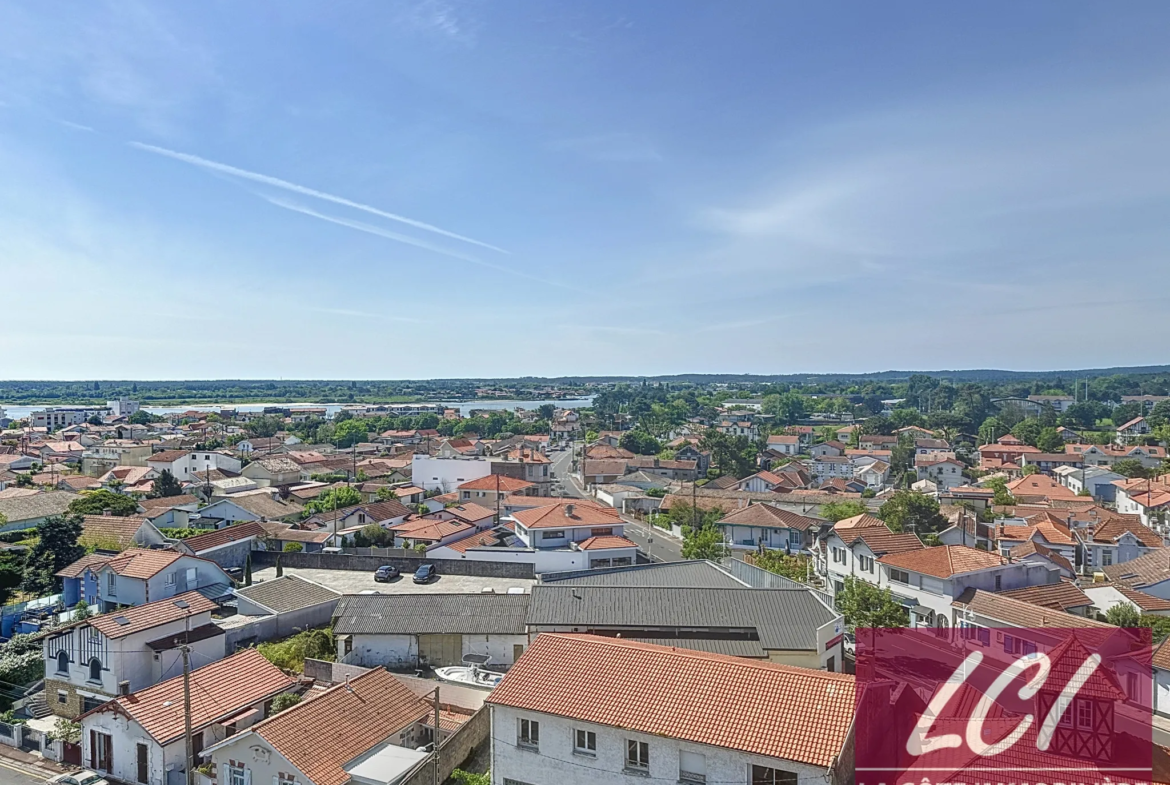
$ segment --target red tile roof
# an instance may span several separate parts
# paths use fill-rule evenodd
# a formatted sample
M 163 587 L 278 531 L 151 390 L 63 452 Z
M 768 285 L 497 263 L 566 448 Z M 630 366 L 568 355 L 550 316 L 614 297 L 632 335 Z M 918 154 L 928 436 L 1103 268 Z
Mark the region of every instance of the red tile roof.
M 594 536 L 580 542 L 578 546 L 580 550 L 597 550 L 619 548 L 636 548 L 637 544 L 622 536 L 612 535 Z
M 171 450 L 155 453 L 146 459 L 148 463 L 171 463 L 188 455 L 190 451 L 186 450 Z
M 100 615 L 89 619 L 87 623 L 111 639 L 118 639 L 128 635 L 182 619 L 188 615 L 195 615 L 213 610 L 218 606 L 195 590 L 173 597 Z M 189 608 L 179 608 L 174 604 L 181 600 L 188 604 Z
M 977 571 L 1003 565 L 1007 563 L 1002 556 L 967 546 L 961 545 L 944 545 L 883 556 L 878 561 L 893 567 L 920 573 L 940 578 L 949 578 L 957 574 Z
M 888 528 L 882 520 L 873 516 L 868 513 L 864 513 L 859 515 L 843 519 L 834 524 L 833 529 L 837 531 L 848 529 L 872 527 L 880 527 L 888 530 Z
M 266 531 L 257 520 L 237 524 L 185 539 L 181 543 L 196 554 L 251 537 L 261 538 L 266 536 Z
M 1092 605 L 1093 601 L 1080 589 L 1070 582 L 1061 581 L 1056 583 L 1032 586 L 1001 592 L 999 596 L 1004 596 L 1052 609 L 1066 612 L 1073 608 L 1081 608 Z
M 200 729 L 291 688 L 296 683 L 253 649 L 246 649 L 234 655 L 192 671 L 190 678 L 192 730 Z M 184 730 L 184 694 L 183 677 L 179 676 L 132 694 L 119 697 L 92 710 L 89 714 L 112 711 L 126 715 L 133 719 L 152 737 L 164 746 L 182 737 Z
M 489 509 L 480 505 L 468 502 L 445 508 L 445 511 L 453 515 L 458 519 L 467 522 L 477 522 L 495 515 L 494 510 Z
M 105 554 L 93 553 L 84 556 L 56 573 L 54 577 L 69 578 L 78 578 L 84 573 L 86 569 L 91 567 L 96 568 L 114 558 L 114 556 Z
M 490 475 L 460 484 L 457 489 L 461 491 L 466 490 L 501 491 L 499 492 L 513 493 L 534 487 L 534 483 L 504 475 Z
M 121 553 L 116 557 L 110 560 L 106 565 L 118 575 L 130 578 L 147 579 L 158 573 L 184 555 L 175 551 L 167 550 L 153 550 L 137 548 L 131 548 Z
M 789 528 L 805 531 L 811 528 L 817 529 L 822 521 L 794 513 L 766 503 L 759 503 L 733 512 L 723 517 L 718 523 L 722 525 L 741 525 L 763 527 Z
M 571 502 L 517 511 L 511 516 L 526 528 L 554 528 L 590 526 L 605 526 L 620 525 L 624 523 L 619 513 L 611 509 L 578 504 Z
M 854 680 L 851 676 L 611 638 L 541 633 L 487 699 L 488 703 L 544 713 L 827 768 L 844 747 L 854 715 Z
M 82 534 L 79 539 L 80 544 L 95 545 L 112 550 L 108 545 L 115 545 L 119 548 L 125 548 L 134 544 L 134 537 L 142 526 L 148 523 L 147 519 L 142 517 L 127 517 L 108 515 L 85 515 Z
M 351 779 L 342 767 L 358 756 L 408 726 L 429 716 L 430 706 L 390 673 L 380 669 L 375 669 L 333 687 L 311 700 L 303 702 L 253 726 L 250 731 L 260 736 L 285 757 L 315 785 L 343 785 Z

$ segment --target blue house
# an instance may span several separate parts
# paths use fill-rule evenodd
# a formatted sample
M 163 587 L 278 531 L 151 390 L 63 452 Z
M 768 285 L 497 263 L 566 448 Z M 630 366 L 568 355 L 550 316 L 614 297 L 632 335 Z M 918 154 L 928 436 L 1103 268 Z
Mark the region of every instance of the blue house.
M 63 580 L 63 603 L 66 608 L 71 608 L 83 599 L 90 605 L 96 604 L 99 599 L 97 571 L 102 565 L 115 558 L 116 554 L 91 553 L 84 556 L 55 574 Z

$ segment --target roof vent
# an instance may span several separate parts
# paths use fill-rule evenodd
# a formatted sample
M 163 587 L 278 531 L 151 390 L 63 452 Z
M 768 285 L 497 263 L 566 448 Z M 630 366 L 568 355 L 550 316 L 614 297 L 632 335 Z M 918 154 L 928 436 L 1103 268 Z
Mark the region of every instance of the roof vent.
M 123 616 L 118 616 L 113 620 L 121 626 L 129 625 L 131 622 L 127 617 Z
M 565 517 L 572 517 L 575 509 L 575 505 L 570 503 L 565 505 L 564 509 L 564 513 Z

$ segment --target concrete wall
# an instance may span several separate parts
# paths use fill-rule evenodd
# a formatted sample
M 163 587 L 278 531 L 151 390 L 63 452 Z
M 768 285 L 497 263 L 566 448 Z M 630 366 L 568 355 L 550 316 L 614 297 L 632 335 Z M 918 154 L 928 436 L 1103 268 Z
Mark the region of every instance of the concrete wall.
M 437 781 L 444 782 L 455 769 L 474 756 L 477 750 L 488 743 L 491 735 L 491 719 L 488 707 L 484 707 L 478 711 L 452 734 L 441 741 L 439 751 L 439 769 Z M 436 781 L 433 755 L 401 781 L 400 785 L 432 785 Z M 442 692 L 440 688 L 440 703 L 442 703 Z
M 411 480 L 413 485 L 429 491 L 437 488 L 445 492 L 453 491 L 461 484 L 492 474 L 491 462 L 485 458 L 469 459 L 447 459 L 433 458 L 423 455 L 413 455 L 411 467 Z
M 229 626 L 225 631 L 225 649 L 230 654 L 241 648 L 262 642 L 284 638 L 306 629 L 323 628 L 329 625 L 338 600 L 332 600 L 323 604 L 286 613 L 274 615 L 270 614 L 251 617 L 249 622 L 235 626 Z
M 583 570 L 589 568 L 589 552 L 568 550 L 512 549 L 493 547 L 487 547 L 480 549 L 470 549 L 463 554 L 441 547 L 432 552 L 438 555 L 434 562 L 458 560 L 467 563 L 496 563 L 501 565 L 528 566 L 536 573 Z M 521 577 L 513 574 L 500 577 Z
M 218 564 L 222 569 L 243 568 L 254 543 L 254 539 L 247 539 L 235 542 L 229 545 L 205 552 L 197 555 Z
M 434 564 L 440 575 L 445 574 L 503 578 L 532 579 L 536 576 L 531 563 L 511 563 L 496 561 L 437 559 L 422 557 L 401 557 L 361 556 L 346 554 L 304 553 L 281 553 L 261 551 L 252 551 L 254 569 L 274 566 L 278 556 L 283 567 L 310 569 L 332 569 L 371 572 L 384 565 L 396 566 L 404 573 L 413 573 L 421 564 L 428 563 Z

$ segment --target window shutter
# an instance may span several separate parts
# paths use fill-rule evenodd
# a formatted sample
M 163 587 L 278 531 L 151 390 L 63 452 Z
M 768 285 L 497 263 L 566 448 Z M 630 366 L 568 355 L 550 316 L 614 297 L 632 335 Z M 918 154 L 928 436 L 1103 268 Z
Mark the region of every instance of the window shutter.
M 703 754 L 685 751 L 680 751 L 680 770 L 692 774 L 706 775 L 706 766 L 705 757 Z

